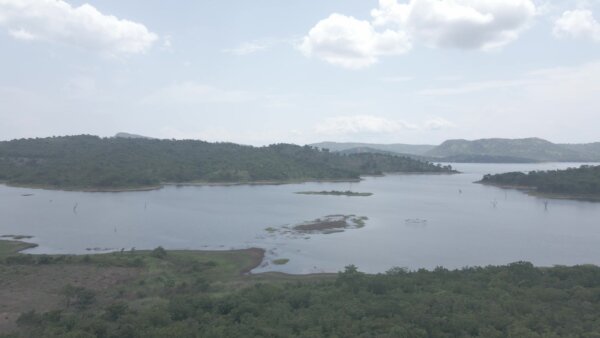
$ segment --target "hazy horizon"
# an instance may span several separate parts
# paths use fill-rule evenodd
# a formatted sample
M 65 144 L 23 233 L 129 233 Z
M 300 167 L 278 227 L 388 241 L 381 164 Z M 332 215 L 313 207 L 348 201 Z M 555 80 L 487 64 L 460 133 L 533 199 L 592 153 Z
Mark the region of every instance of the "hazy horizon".
M 491 0 L 483 2 L 460 0 L 445 2 L 429 0 L 333 0 L 325 2 L 282 2 L 266 0 L 255 2 L 177 2 L 177 6 L 159 1 L 4 0 L 0 2 L 0 43 L 2 50 L 0 89 L 0 140 L 58 135 L 90 134 L 108 137 L 122 131 L 159 138 L 192 139 L 259 145 L 282 142 L 304 144 L 327 141 L 372 143 L 439 144 L 448 139 L 513 138 L 539 137 L 555 143 L 598 143 L 597 126 L 600 122 L 600 1 Z
M 539 138 L 535 136 L 519 138 L 490 137 L 478 139 L 466 139 L 462 138 L 448 139 L 438 143 L 410 143 L 394 142 L 390 143 L 380 142 L 369 142 L 347 141 L 338 141 L 324 140 L 306 143 L 300 143 L 288 142 L 292 144 L 303 145 L 309 145 L 323 143 L 355 144 L 376 145 L 392 145 L 396 144 L 400 145 L 429 146 L 436 146 L 440 145 L 446 141 L 455 141 L 459 140 L 464 141 L 473 141 L 497 139 L 504 139 L 517 140 L 537 138 L 556 144 L 579 144 L 600 143 L 600 137 L 599 141 L 595 141 L 582 143 L 564 142 L 555 142 L 551 140 Z M 270 143 L 260 144 L 253 144 L 223 140 L 207 140 L 195 138 L 179 138 L 159 137 L 155 137 L 151 135 L 143 135 L 122 131 L 114 134 L 105 136 L 101 135 L 85 134 L 55 135 L 35 136 L 18 138 L 7 140 L 0 140 L 1 141 L 8 141 L 21 139 L 34 138 L 66 137 L 83 135 L 96 136 L 103 138 L 117 137 L 118 134 L 128 134 L 131 136 L 143 138 L 163 140 L 169 140 L 173 139 L 178 140 L 193 140 L 219 143 L 220 142 L 227 142 L 236 143 L 241 145 L 264 146 L 280 143 L 287 143 L 276 140 Z

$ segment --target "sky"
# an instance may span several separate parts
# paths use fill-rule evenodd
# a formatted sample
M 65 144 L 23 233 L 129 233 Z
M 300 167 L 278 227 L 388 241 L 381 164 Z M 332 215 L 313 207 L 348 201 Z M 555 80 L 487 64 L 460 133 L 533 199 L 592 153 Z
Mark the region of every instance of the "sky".
M 193 139 L 260 145 L 284 142 L 303 144 L 323 141 L 426 144 L 438 144 L 448 139 L 509 138 L 538 137 L 561 143 L 600 142 L 600 0 L 331 0 L 311 1 L 289 0 L 220 1 L 98 0 L 0 0 L 0 140 L 84 134 L 111 136 L 120 131 L 160 138 Z

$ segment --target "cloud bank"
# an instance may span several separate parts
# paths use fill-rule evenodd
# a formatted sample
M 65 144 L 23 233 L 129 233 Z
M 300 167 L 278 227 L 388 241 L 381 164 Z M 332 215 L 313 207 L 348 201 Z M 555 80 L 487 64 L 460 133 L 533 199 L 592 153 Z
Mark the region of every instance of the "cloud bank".
M 317 23 L 304 38 L 298 48 L 308 57 L 316 57 L 334 65 L 352 69 L 365 68 L 377 62 L 381 56 L 402 54 L 408 52 L 416 42 L 432 48 L 448 48 L 486 50 L 498 49 L 515 40 L 530 24 L 536 14 L 536 6 L 532 0 L 411 0 L 407 3 L 400 3 L 396 0 L 380 0 L 378 8 L 371 10 L 371 22 L 335 13 Z
M 37 40 L 61 43 L 75 46 L 109 55 L 144 53 L 158 40 L 158 36 L 147 29 L 143 24 L 104 14 L 89 4 L 84 4 L 78 7 L 74 7 L 62 0 L 0 0 L 0 26 L 6 28 L 11 36 L 16 39 L 32 41 Z
M 565 11 L 560 18 L 556 20 L 553 32 L 556 37 L 561 38 L 587 38 L 595 41 L 600 42 L 600 24 L 594 17 L 592 11 L 585 9 L 575 9 L 577 10 Z
M 412 47 L 407 34 L 401 31 L 386 30 L 379 33 L 368 21 L 364 21 L 340 14 L 334 13 L 314 26 L 303 40 L 299 48 L 308 57 L 314 56 L 334 65 L 355 69 L 367 67 L 377 62 L 379 56 L 388 55 L 397 55 L 407 52 Z

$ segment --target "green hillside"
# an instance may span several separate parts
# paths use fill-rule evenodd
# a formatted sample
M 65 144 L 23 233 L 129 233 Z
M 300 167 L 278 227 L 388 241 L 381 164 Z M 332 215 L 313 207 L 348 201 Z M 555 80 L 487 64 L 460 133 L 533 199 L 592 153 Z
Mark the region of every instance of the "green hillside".
M 529 188 L 542 193 L 559 194 L 567 196 L 582 197 L 600 198 L 600 166 L 582 166 L 579 168 L 572 168 L 564 170 L 542 171 L 533 171 L 528 173 L 514 172 L 491 175 L 485 175 L 480 182 L 486 184 L 505 186 L 511 186 Z
M 358 179 L 362 175 L 374 175 L 386 172 L 451 172 L 451 169 L 404 157 L 381 154 L 337 154 L 307 146 L 303 147 L 289 144 L 277 144 L 264 147 L 245 146 L 229 143 L 212 143 L 188 140 L 163 140 L 136 138 L 105 138 L 84 135 L 78 136 L 26 139 L 0 142 L 0 180 L 16 185 L 29 185 L 53 188 L 78 189 L 111 189 L 149 187 L 166 183 L 211 182 L 228 183 L 232 182 L 330 180 Z
M 386 152 L 413 155 L 421 155 L 434 148 L 434 145 L 421 145 L 399 144 L 382 144 L 360 143 L 354 143 L 348 142 L 344 143 L 332 142 L 322 142 L 320 143 L 309 144 L 311 146 L 323 149 L 327 149 L 334 152 L 349 151 L 360 149 L 362 149 L 366 152 Z
M 471 141 L 465 140 L 450 140 L 446 141 L 439 146 L 427 152 L 426 155 L 441 158 L 457 156 L 465 156 L 470 155 L 503 157 L 512 158 L 520 162 L 531 161 L 529 162 L 544 161 L 587 161 L 591 159 L 575 150 L 537 138 L 515 139 L 504 139 L 496 138 L 494 139 L 484 139 Z

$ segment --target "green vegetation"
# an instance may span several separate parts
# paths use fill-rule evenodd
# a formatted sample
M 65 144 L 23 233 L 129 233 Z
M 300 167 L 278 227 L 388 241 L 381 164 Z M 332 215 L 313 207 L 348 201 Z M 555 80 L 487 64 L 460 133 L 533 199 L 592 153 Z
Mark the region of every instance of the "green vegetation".
M 346 143 L 325 142 L 312 144 L 313 146 L 347 154 L 358 153 L 377 153 L 402 155 L 411 157 L 420 160 L 425 160 L 438 162 L 473 163 L 524 163 L 547 162 L 600 162 L 600 143 L 576 144 L 556 144 L 539 138 L 509 139 L 493 138 L 495 139 L 463 140 L 448 140 L 438 146 L 426 145 L 382 144 Z
M 539 138 L 511 139 L 505 139 L 495 138 L 493 139 L 483 139 L 471 141 L 465 140 L 450 140 L 446 141 L 439 146 L 425 153 L 424 155 L 440 158 L 447 158 L 450 160 L 470 162 L 478 161 L 489 162 L 525 162 L 556 161 L 560 162 L 577 161 L 591 161 L 600 159 L 600 153 L 593 154 L 580 152 L 575 148 L 553 143 Z
M 373 194 L 374 193 L 364 192 L 342 191 L 306 191 L 304 192 L 296 192 L 296 194 L 313 195 L 325 195 L 342 196 L 359 197 L 363 197 L 372 196 Z
M 284 265 L 288 263 L 289 261 L 289 259 L 285 258 L 281 258 L 277 259 L 274 259 L 272 262 L 273 264 L 278 265 Z
M 421 155 L 435 148 L 435 145 L 420 145 L 398 144 L 383 144 L 361 143 L 322 142 L 311 144 L 312 146 L 324 149 L 328 149 L 333 152 L 344 152 L 348 151 L 353 152 L 379 152 L 414 155 Z
M 365 226 L 368 219 L 368 217 L 364 216 L 359 216 L 361 217 L 357 217 L 352 220 L 357 228 L 361 228 Z
M 321 233 L 328 234 L 336 232 L 340 232 L 346 229 L 357 229 L 365 226 L 365 222 L 369 217 L 362 216 L 358 217 L 354 215 L 330 215 L 311 221 L 302 223 L 294 226 L 292 229 L 298 232 L 305 233 Z
M 19 264 L 6 264 L 6 254 L 0 260 L 3 286 L 0 290 L 0 309 L 11 322 L 0 321 L 0 336 L 11 337 L 367 337 L 600 337 L 600 268 L 593 266 L 538 268 L 525 261 L 504 266 L 474 267 L 451 271 L 444 269 L 409 271 L 396 267 L 384 274 L 366 275 L 351 265 L 338 274 L 293 276 L 273 273 L 254 275 L 241 274 L 262 258 L 262 254 L 253 256 L 251 251 L 223 252 L 196 252 L 168 251 L 164 258 L 153 257 L 150 252 L 118 253 L 77 257 L 73 256 L 51 256 L 49 263 L 41 265 L 36 257 Z
M 166 182 L 171 183 L 211 182 L 222 183 L 266 182 L 282 182 L 316 180 L 356 180 L 362 175 L 374 175 L 386 172 L 435 172 L 448 173 L 453 172 L 451 167 L 437 165 L 404 157 L 379 154 L 355 154 L 349 155 L 337 154 L 307 146 L 302 147 L 288 144 L 279 144 L 263 147 L 255 147 L 226 143 L 212 143 L 188 140 L 177 141 L 136 138 L 103 138 L 83 135 L 78 136 L 26 139 L 0 142 L 0 180 L 14 185 L 83 190 L 114 190 L 132 188 L 156 187 Z
M 30 239 L 34 237 L 33 236 L 25 235 L 2 235 L 0 238 L 6 238 L 16 240 L 26 239 Z
M 4 260 L 8 257 L 12 256 L 14 253 L 22 251 L 31 248 L 35 247 L 38 245 L 14 240 L 10 240 L 0 239 L 0 261 Z
M 514 172 L 484 176 L 480 183 L 510 187 L 517 187 L 531 189 L 539 193 L 561 195 L 565 197 L 600 198 L 600 166 L 589 166 L 585 165 L 578 168 L 570 168 L 565 170 L 543 171 L 533 171 L 528 173 Z

